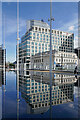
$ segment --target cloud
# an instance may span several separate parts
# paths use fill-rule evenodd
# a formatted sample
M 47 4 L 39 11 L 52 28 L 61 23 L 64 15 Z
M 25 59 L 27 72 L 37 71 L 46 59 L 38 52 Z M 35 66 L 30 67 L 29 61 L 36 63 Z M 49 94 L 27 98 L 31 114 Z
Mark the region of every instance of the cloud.
M 69 32 L 74 32 L 75 31 L 76 33 L 77 29 L 76 29 L 78 26 L 78 19 L 76 17 L 75 19 L 66 23 L 64 23 L 62 27 L 58 28 L 60 30 Z M 74 30 L 74 28 L 75 28 L 75 29 Z M 70 30 L 71 30 L 72 31 L 70 31 Z
M 68 31 L 73 31 L 74 30 L 74 26 L 70 26 L 68 29 L 70 30 Z
M 11 61 L 12 62 L 16 60 L 16 54 L 15 56 L 16 52 L 16 45 L 17 31 L 17 22 L 16 18 L 12 19 L 14 18 L 9 18 L 7 19 L 6 17 L 6 26 L 5 27 L 6 33 L 5 38 L 6 36 L 5 44 L 6 42 L 7 54 L 8 52 L 7 57 L 7 61 Z M 21 37 L 22 35 L 22 34 L 25 30 L 24 29 L 26 26 L 26 20 L 21 18 L 19 19 L 20 21 L 19 28 L 20 32 L 19 30 Z M 11 51 L 10 49 L 11 47 Z
M 16 19 L 7 19 L 6 24 L 5 28 L 6 26 L 6 34 L 9 35 L 16 32 L 17 30 L 17 26 Z
M 16 55 L 10 54 L 7 56 L 7 60 L 5 61 L 9 62 L 8 61 L 12 62 L 16 61 Z
M 14 18 L 10 19 L 7 19 L 6 28 L 6 32 L 7 30 L 6 34 L 9 35 L 10 35 L 17 32 L 17 19 L 12 19 Z M 22 29 L 26 26 L 26 20 L 25 20 L 21 18 L 20 17 L 19 29 L 21 33 Z
M 68 22 L 63 24 L 62 27 L 58 28 L 60 30 L 72 33 L 74 33 L 74 48 L 78 47 L 78 13 L 74 13 L 73 18 L 72 20 Z

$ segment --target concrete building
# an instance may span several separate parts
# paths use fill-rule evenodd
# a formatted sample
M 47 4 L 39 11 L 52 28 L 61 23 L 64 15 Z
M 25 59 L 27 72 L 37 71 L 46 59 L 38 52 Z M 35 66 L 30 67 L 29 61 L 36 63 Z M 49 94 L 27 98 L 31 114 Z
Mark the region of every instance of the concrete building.
M 35 20 L 31 20 L 27 22 L 27 30 L 25 34 L 26 35 L 23 35 L 21 39 L 21 43 L 19 45 L 19 55 L 20 69 L 25 69 L 23 70 L 29 69 L 29 65 L 30 59 L 31 56 L 37 54 L 37 53 L 41 53 L 47 51 L 51 50 L 50 49 L 50 26 L 46 23 L 42 21 Z M 70 33 L 62 31 L 52 29 L 52 50 L 61 51 L 67 52 L 71 52 L 71 54 L 74 50 L 74 34 L 72 33 Z
M 4 68 L 3 67 L 4 61 L 4 50 L 5 50 L 5 61 L 6 59 L 6 49 L 2 49 L 4 48 L 2 47 L 4 46 L 0 45 L 0 69 Z M 5 62 L 5 64 L 6 64 L 6 63 Z
M 52 74 L 52 85 L 55 85 L 53 86 L 57 85 L 61 85 L 64 84 L 62 85 L 66 84 L 75 83 L 77 80 L 74 75 L 58 74 L 54 74 L 56 73 Z M 31 71 L 30 74 L 31 75 L 30 78 L 38 82 L 41 81 L 43 81 L 41 82 L 49 85 L 50 83 L 50 78 L 49 74 L 51 73 L 47 72 L 41 72 Z M 28 74 L 24 75 L 27 76 L 27 75 Z
M 80 60 L 80 47 L 78 47 L 74 49 L 74 51 L 77 55 L 79 58 Z
M 72 71 L 73 69 L 73 72 L 75 68 L 78 64 L 78 58 L 76 54 L 75 53 L 67 52 L 57 51 L 53 50 L 52 53 L 52 69 L 57 70 L 62 70 L 60 69 L 65 70 L 71 70 Z M 30 61 L 31 69 L 49 70 L 50 58 L 49 59 L 50 53 L 49 51 L 45 52 L 36 54 L 35 55 L 31 57 L 31 63 Z
M 77 54 L 78 58 L 78 70 L 80 73 L 80 47 L 78 47 L 74 49 L 74 52 Z M 80 42 L 79 41 L 79 43 L 80 43 Z
M 2 46 L 0 46 L 0 70 L 3 66 L 2 54 L 3 53 L 2 50 Z

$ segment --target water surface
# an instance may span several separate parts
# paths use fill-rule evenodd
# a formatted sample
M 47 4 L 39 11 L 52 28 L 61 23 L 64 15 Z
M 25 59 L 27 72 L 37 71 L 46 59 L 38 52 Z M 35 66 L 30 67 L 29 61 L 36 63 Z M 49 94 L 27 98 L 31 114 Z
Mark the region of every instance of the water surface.
M 6 72 L 6 83 L 4 86 L 4 76 L 2 80 L 3 81 L 2 90 L 2 118 L 15 118 L 13 119 L 20 118 L 43 118 L 41 119 L 46 118 L 66 118 L 64 119 L 73 118 L 71 119 L 75 118 L 78 119 L 79 117 L 79 93 L 78 80 L 79 76 L 77 76 L 78 78 L 75 77 L 75 75 L 57 74 L 52 74 L 52 109 L 50 109 L 50 84 L 49 73 L 36 72 L 32 71 L 33 72 L 20 73 L 17 75 L 16 76 L 16 72 L 12 71 L 13 72 L 9 71 L 10 72 Z M 50 114 L 52 111 L 52 117 L 51 114 Z

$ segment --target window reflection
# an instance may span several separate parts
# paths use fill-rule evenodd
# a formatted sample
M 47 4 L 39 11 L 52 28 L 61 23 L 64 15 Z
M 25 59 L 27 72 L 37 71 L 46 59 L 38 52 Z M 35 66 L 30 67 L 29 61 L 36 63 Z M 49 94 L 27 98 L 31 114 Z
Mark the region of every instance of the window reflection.
M 34 71 L 30 72 L 26 72 L 25 76 L 19 75 L 19 79 L 20 87 L 21 94 L 22 96 L 28 104 L 27 105 L 29 109 L 27 109 L 28 111 L 26 112 L 31 113 L 42 113 L 48 110 L 50 106 L 50 86 L 49 73 L 43 72 L 45 73 L 41 72 L 37 72 Z M 77 80 L 77 78 L 73 75 L 68 75 L 56 74 L 52 74 L 52 106 L 60 104 L 62 104 L 73 101 L 74 95 L 73 96 L 74 89 L 73 91 L 74 84 Z

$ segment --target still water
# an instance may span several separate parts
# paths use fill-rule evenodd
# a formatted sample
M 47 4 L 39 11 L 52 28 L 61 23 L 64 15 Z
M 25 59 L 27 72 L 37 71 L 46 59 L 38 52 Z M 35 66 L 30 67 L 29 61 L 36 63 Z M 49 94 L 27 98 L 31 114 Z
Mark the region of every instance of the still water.
M 12 71 L 6 72 L 5 82 L 5 86 L 4 83 L 4 76 L 2 71 L 0 71 L 1 77 L 2 75 L 0 82 L 2 79 L 2 86 L 0 84 L 0 89 L 2 88 L 2 119 L 8 118 L 7 119 L 12 118 L 17 119 L 22 118 L 20 119 L 29 118 L 51 118 L 55 119 L 53 118 L 59 119 L 57 118 L 62 118 L 66 119 L 71 118 L 79 119 L 80 118 L 79 111 L 79 90 L 80 92 L 79 85 L 80 87 L 79 80 L 80 80 L 79 76 L 64 74 L 52 74 L 52 110 L 50 107 L 50 86 L 49 73 L 43 72 L 36 72 L 32 71 L 30 72 L 26 72 L 22 73 L 22 72 L 16 74 L 16 72 Z M 52 114 L 52 115 L 50 114 L 51 112 Z

